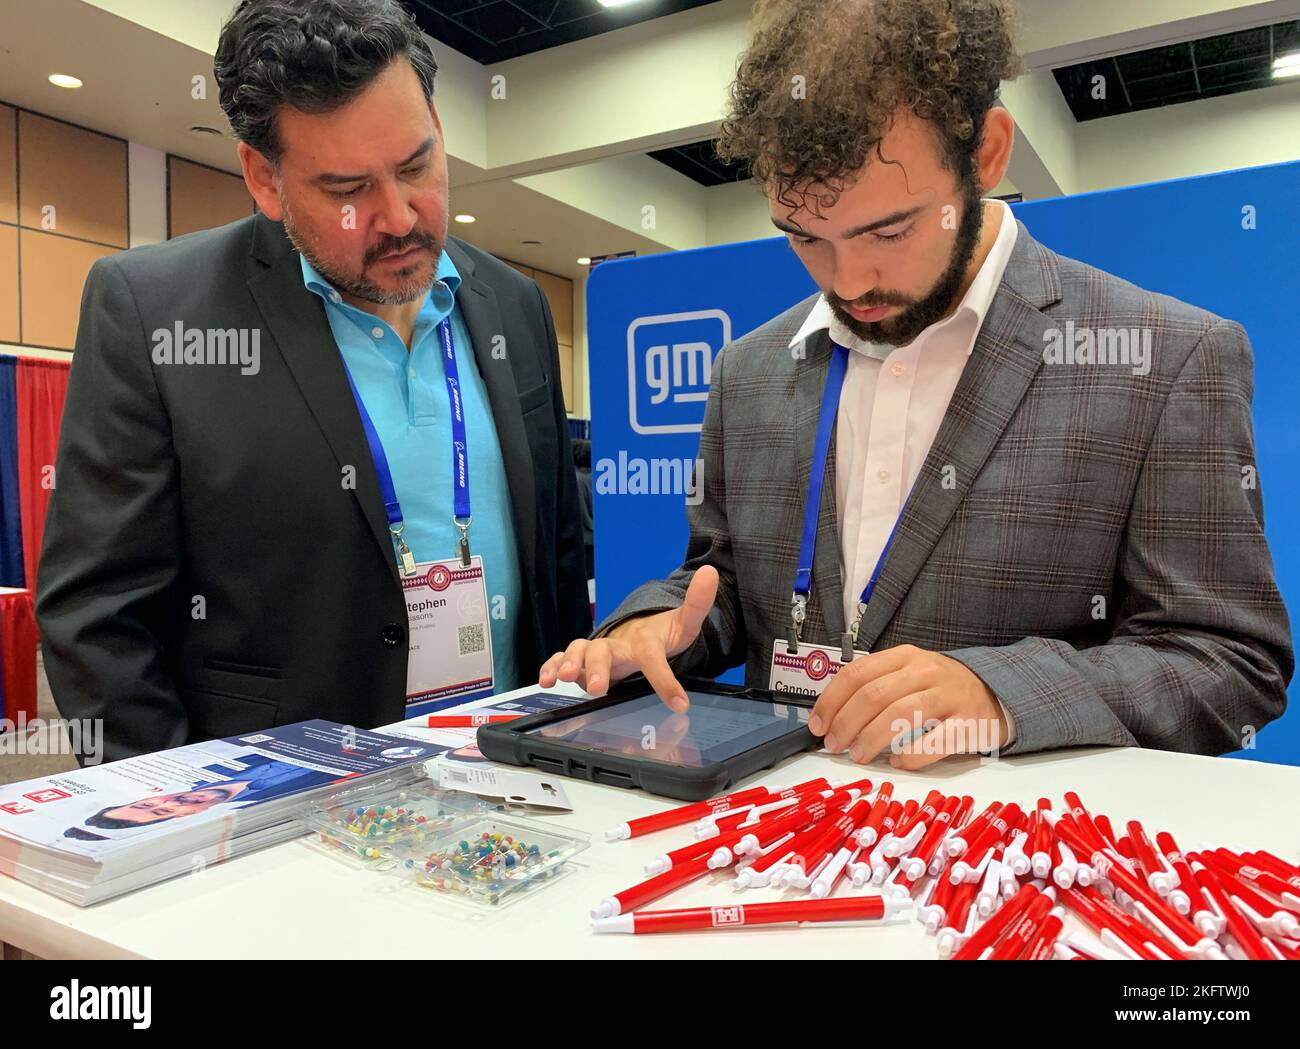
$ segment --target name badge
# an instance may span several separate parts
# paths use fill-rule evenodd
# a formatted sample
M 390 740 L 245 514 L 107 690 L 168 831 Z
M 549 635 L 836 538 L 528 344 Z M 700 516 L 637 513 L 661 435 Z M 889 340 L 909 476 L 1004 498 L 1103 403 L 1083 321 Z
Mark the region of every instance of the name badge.
M 475 555 L 466 566 L 460 558 L 418 563 L 414 575 L 402 579 L 408 619 L 407 716 L 422 713 L 455 698 L 458 702 L 493 694 L 492 638 L 482 557 Z
M 842 667 L 848 665 L 841 660 L 842 652 L 838 647 L 803 643 L 799 644 L 797 654 L 788 653 L 786 639 L 777 638 L 774 643 L 770 669 L 769 690 L 804 696 L 819 696 Z M 855 649 L 854 658 L 868 654 Z

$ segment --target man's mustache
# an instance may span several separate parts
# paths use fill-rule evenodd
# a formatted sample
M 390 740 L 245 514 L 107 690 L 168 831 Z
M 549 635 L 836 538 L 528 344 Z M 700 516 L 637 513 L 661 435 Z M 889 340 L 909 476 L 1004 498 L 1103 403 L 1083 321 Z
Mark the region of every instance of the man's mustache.
M 435 238 L 428 234 L 421 233 L 402 239 L 393 239 L 379 244 L 367 254 L 365 261 L 368 264 L 388 255 L 403 253 L 418 247 L 426 247 L 431 249 L 435 247 Z

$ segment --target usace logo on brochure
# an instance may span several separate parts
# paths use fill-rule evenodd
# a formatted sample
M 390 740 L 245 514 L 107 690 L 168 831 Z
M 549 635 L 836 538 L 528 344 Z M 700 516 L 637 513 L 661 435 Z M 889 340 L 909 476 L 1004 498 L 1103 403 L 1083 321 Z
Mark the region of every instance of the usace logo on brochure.
M 23 794 L 23 798 L 35 804 L 44 804 L 73 797 L 69 793 L 57 788 L 50 787 Z M 15 815 L 27 814 L 33 812 L 33 809 L 16 800 L 0 804 L 0 810 Z

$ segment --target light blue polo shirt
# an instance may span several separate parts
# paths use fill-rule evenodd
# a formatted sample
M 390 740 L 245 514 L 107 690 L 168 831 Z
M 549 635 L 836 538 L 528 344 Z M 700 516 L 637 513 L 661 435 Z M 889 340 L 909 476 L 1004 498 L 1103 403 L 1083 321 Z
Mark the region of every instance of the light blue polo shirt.
M 450 314 L 467 430 L 472 522 L 469 533 L 471 552 L 483 558 L 491 628 L 495 692 L 506 692 L 519 686 L 515 636 L 523 591 L 506 473 L 492 414 L 467 327 L 454 298 L 462 278 L 444 250 L 432 286 L 415 320 L 411 350 L 385 320 L 349 305 L 304 257 L 300 256 L 304 285 L 322 299 L 334 339 L 383 445 L 405 524 L 404 538 L 418 562 L 447 559 L 457 555 L 459 533 L 453 522 L 452 431 L 438 325 Z

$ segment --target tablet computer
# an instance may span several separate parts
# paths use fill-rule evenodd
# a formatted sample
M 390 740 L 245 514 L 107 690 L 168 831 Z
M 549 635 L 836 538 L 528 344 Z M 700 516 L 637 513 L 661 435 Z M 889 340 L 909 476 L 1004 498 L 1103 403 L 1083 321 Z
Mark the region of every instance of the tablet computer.
M 478 729 L 478 747 L 485 757 L 517 765 L 533 766 L 552 774 L 641 790 L 692 802 L 723 792 L 742 779 L 819 743 L 806 726 L 816 699 L 687 678 L 681 680 L 691 706 L 683 715 L 669 710 L 642 678 L 619 685 L 608 696 Z

